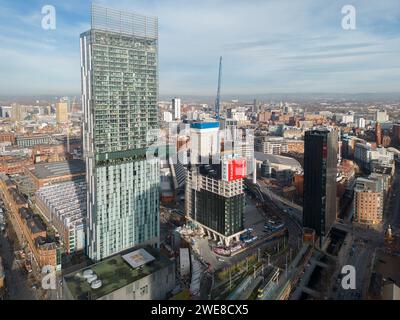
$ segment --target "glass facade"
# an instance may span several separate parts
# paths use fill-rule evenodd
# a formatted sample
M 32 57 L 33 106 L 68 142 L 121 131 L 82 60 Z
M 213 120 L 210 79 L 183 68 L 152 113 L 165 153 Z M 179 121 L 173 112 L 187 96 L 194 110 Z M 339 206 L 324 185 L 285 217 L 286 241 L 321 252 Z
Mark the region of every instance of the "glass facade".
M 88 189 L 87 242 L 86 246 L 89 257 L 95 260 L 99 260 L 126 249 L 141 244 L 157 245 L 159 234 L 159 162 L 157 158 L 147 159 L 145 150 L 155 142 L 154 132 L 158 127 L 157 113 L 158 71 L 157 55 L 158 49 L 157 19 L 95 6 L 92 6 L 92 28 L 81 35 L 82 100 L 85 117 L 83 130 L 84 138 L 83 146 L 86 163 Z
M 149 142 L 147 136 L 148 130 L 157 128 L 157 40 L 140 39 L 115 33 L 92 30 L 91 35 L 93 73 L 92 86 L 93 102 L 95 106 L 93 113 L 95 125 L 94 130 L 96 151 L 100 153 L 142 148 L 147 147 Z
M 306 132 L 305 137 L 304 168 L 304 193 L 303 226 L 314 229 L 321 240 L 327 235 L 332 225 L 336 218 L 336 187 L 337 157 L 338 151 L 337 134 L 335 131 L 321 130 L 311 130 Z
M 229 236 L 243 230 L 243 220 L 245 205 L 245 194 L 243 193 L 230 197 L 226 197 L 203 189 L 200 191 L 192 190 L 192 199 L 196 199 L 192 203 L 193 206 L 192 211 L 192 218 L 211 229 L 225 236 Z

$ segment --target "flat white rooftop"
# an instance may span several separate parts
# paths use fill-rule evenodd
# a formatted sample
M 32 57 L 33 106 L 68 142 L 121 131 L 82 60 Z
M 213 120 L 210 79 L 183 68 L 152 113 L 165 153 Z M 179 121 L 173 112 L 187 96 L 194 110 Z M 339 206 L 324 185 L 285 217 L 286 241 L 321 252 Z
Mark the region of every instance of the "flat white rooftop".
M 139 249 L 135 251 L 134 251 L 122 256 L 123 259 L 133 268 L 138 268 L 156 259 L 144 249 Z

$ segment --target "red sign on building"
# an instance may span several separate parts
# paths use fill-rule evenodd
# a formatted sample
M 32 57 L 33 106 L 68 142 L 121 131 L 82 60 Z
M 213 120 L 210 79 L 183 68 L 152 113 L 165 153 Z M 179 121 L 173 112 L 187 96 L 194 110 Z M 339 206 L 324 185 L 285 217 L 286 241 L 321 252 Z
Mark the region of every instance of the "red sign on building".
M 327 159 L 327 145 L 325 144 L 323 144 L 323 151 L 322 149 L 323 153 L 323 159 Z
M 231 159 L 233 160 L 228 160 L 224 163 L 223 172 L 223 176 L 224 180 L 229 181 L 231 181 L 244 178 L 246 177 L 246 160 L 244 159 Z

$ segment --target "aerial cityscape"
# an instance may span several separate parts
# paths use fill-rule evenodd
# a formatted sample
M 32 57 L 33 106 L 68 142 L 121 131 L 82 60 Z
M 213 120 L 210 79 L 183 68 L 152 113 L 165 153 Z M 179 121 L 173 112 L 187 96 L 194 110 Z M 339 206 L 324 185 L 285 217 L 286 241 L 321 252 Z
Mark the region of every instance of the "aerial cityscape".
M 2 24 L 7 32 L 0 46 L 2 78 L 0 85 L 0 300 L 160 300 L 167 301 L 290 300 L 400 300 L 400 15 L 399 1 L 333 1 L 328 5 L 316 0 L 284 1 L 141 1 L 3 1 Z M 154 313 L 163 314 L 162 303 Z

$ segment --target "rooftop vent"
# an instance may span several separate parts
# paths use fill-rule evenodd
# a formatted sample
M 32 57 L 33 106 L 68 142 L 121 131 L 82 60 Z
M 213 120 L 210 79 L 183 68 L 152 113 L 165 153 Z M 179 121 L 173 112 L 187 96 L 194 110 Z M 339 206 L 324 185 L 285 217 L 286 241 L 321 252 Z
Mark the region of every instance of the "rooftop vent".
M 94 280 L 91 284 L 91 288 L 93 289 L 97 289 L 101 287 L 102 285 L 102 281 L 100 280 Z
M 94 273 L 92 269 L 88 269 L 83 272 L 83 277 L 87 279 L 87 278 L 91 277 Z
M 87 278 L 86 279 L 89 284 L 93 283 L 92 282 L 97 280 L 97 275 L 94 273 L 93 275 Z

